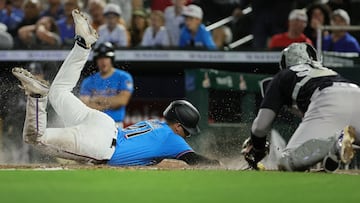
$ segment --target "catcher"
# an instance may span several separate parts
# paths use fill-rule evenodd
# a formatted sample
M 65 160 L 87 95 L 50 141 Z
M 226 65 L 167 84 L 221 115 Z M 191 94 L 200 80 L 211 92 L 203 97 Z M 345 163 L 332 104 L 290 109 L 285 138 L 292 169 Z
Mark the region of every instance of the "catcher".
M 317 54 L 315 49 L 311 45 L 304 43 L 293 43 L 283 50 L 280 63 L 280 67 L 281 71 L 277 73 L 269 84 L 267 88 L 257 116 L 253 122 L 251 130 L 251 135 L 243 145 L 243 153 L 247 161 L 252 168 L 258 169 L 258 162 L 262 160 L 267 153 L 268 149 L 268 145 L 266 137 L 277 114 L 283 105 L 292 106 L 296 106 L 303 116 L 302 121 L 290 139 L 286 147 L 282 152 L 278 165 L 280 170 L 293 171 L 303 171 L 308 169 L 321 161 L 325 171 L 334 171 L 339 167 L 340 161 L 346 164 L 351 161 L 354 156 L 354 148 L 353 144 L 360 144 L 359 132 L 360 128 L 360 110 L 358 107 L 358 102 L 360 98 L 360 88 L 334 71 L 323 66 L 317 59 Z

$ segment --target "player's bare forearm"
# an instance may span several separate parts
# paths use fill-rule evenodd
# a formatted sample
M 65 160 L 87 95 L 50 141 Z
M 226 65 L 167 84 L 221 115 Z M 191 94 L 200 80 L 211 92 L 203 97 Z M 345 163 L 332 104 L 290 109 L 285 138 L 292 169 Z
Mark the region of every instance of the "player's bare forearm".
M 110 96 L 108 97 L 100 96 L 94 97 L 90 100 L 92 100 L 96 103 L 97 103 L 105 109 L 117 109 L 121 107 L 122 106 L 126 106 L 130 100 L 131 94 L 129 91 L 121 91 L 121 92 L 114 96 Z
M 96 102 L 93 100 L 92 100 L 90 96 L 80 96 L 80 100 L 86 105 L 91 108 L 101 111 L 105 110 L 105 108 L 97 102 Z

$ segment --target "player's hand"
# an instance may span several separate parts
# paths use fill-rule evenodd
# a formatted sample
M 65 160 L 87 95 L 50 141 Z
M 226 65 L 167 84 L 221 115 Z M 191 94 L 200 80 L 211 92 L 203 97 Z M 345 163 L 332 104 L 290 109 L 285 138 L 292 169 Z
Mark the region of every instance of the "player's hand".
M 269 142 L 266 142 L 265 147 L 262 149 L 256 149 L 254 148 L 250 137 L 243 142 L 242 149 L 241 153 L 244 155 L 245 160 L 247 161 L 249 165 L 252 169 L 259 170 L 258 163 L 260 161 L 269 153 Z

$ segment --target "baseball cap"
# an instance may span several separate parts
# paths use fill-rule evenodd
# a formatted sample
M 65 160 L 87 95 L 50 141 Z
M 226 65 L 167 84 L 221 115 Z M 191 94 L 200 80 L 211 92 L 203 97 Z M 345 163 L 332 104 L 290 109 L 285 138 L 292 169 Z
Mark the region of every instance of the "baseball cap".
M 333 17 L 335 16 L 339 16 L 344 19 L 347 24 L 350 25 L 350 18 L 348 14 L 345 10 L 341 9 L 337 9 L 335 10 L 334 10 L 332 15 Z
M 193 4 L 191 4 L 184 8 L 183 13 L 182 11 L 182 15 L 196 18 L 201 19 L 203 18 L 203 12 L 201 8 L 200 7 Z
M 103 15 L 114 14 L 118 16 L 121 16 L 122 11 L 121 10 L 120 6 L 116 4 L 110 3 L 106 5 L 104 9 Z
M 133 11 L 132 15 L 135 16 L 140 16 L 145 18 L 146 17 L 146 13 L 141 9 L 137 9 Z
M 288 20 L 296 20 L 294 19 L 302 20 L 306 22 L 307 22 L 308 18 L 305 10 L 303 9 L 295 9 L 291 11 L 289 15 Z

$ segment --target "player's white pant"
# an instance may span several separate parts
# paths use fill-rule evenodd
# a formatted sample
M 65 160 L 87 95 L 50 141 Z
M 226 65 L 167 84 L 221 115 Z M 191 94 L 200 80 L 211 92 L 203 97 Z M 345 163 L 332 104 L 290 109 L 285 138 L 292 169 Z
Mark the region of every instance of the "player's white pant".
M 327 155 L 337 153 L 336 143 L 341 131 L 345 126 L 350 125 L 356 129 L 357 137 L 360 133 L 360 109 L 359 105 L 360 99 L 360 88 L 353 87 L 344 83 L 336 83 L 332 86 L 319 91 L 315 91 L 311 99 L 311 103 L 308 108 L 301 123 L 291 138 L 282 155 L 280 162 L 282 168 L 290 171 L 299 170 L 305 170 L 322 160 Z M 358 136 L 356 140 L 360 140 Z
M 36 141 L 38 145 L 56 156 L 64 158 L 87 161 L 88 160 L 106 160 L 110 159 L 115 150 L 113 145 L 117 135 L 117 129 L 112 118 L 102 112 L 89 108 L 83 103 L 71 92 L 78 81 L 83 67 L 87 60 L 90 50 L 86 50 L 76 44 L 63 63 L 52 84 L 48 95 L 49 101 L 57 113 L 63 120 L 65 124 L 65 128 L 46 128 L 46 106 L 47 98 L 36 98 L 28 97 L 26 120 L 24 128 L 24 138 L 26 142 L 29 137 L 36 135 Z

